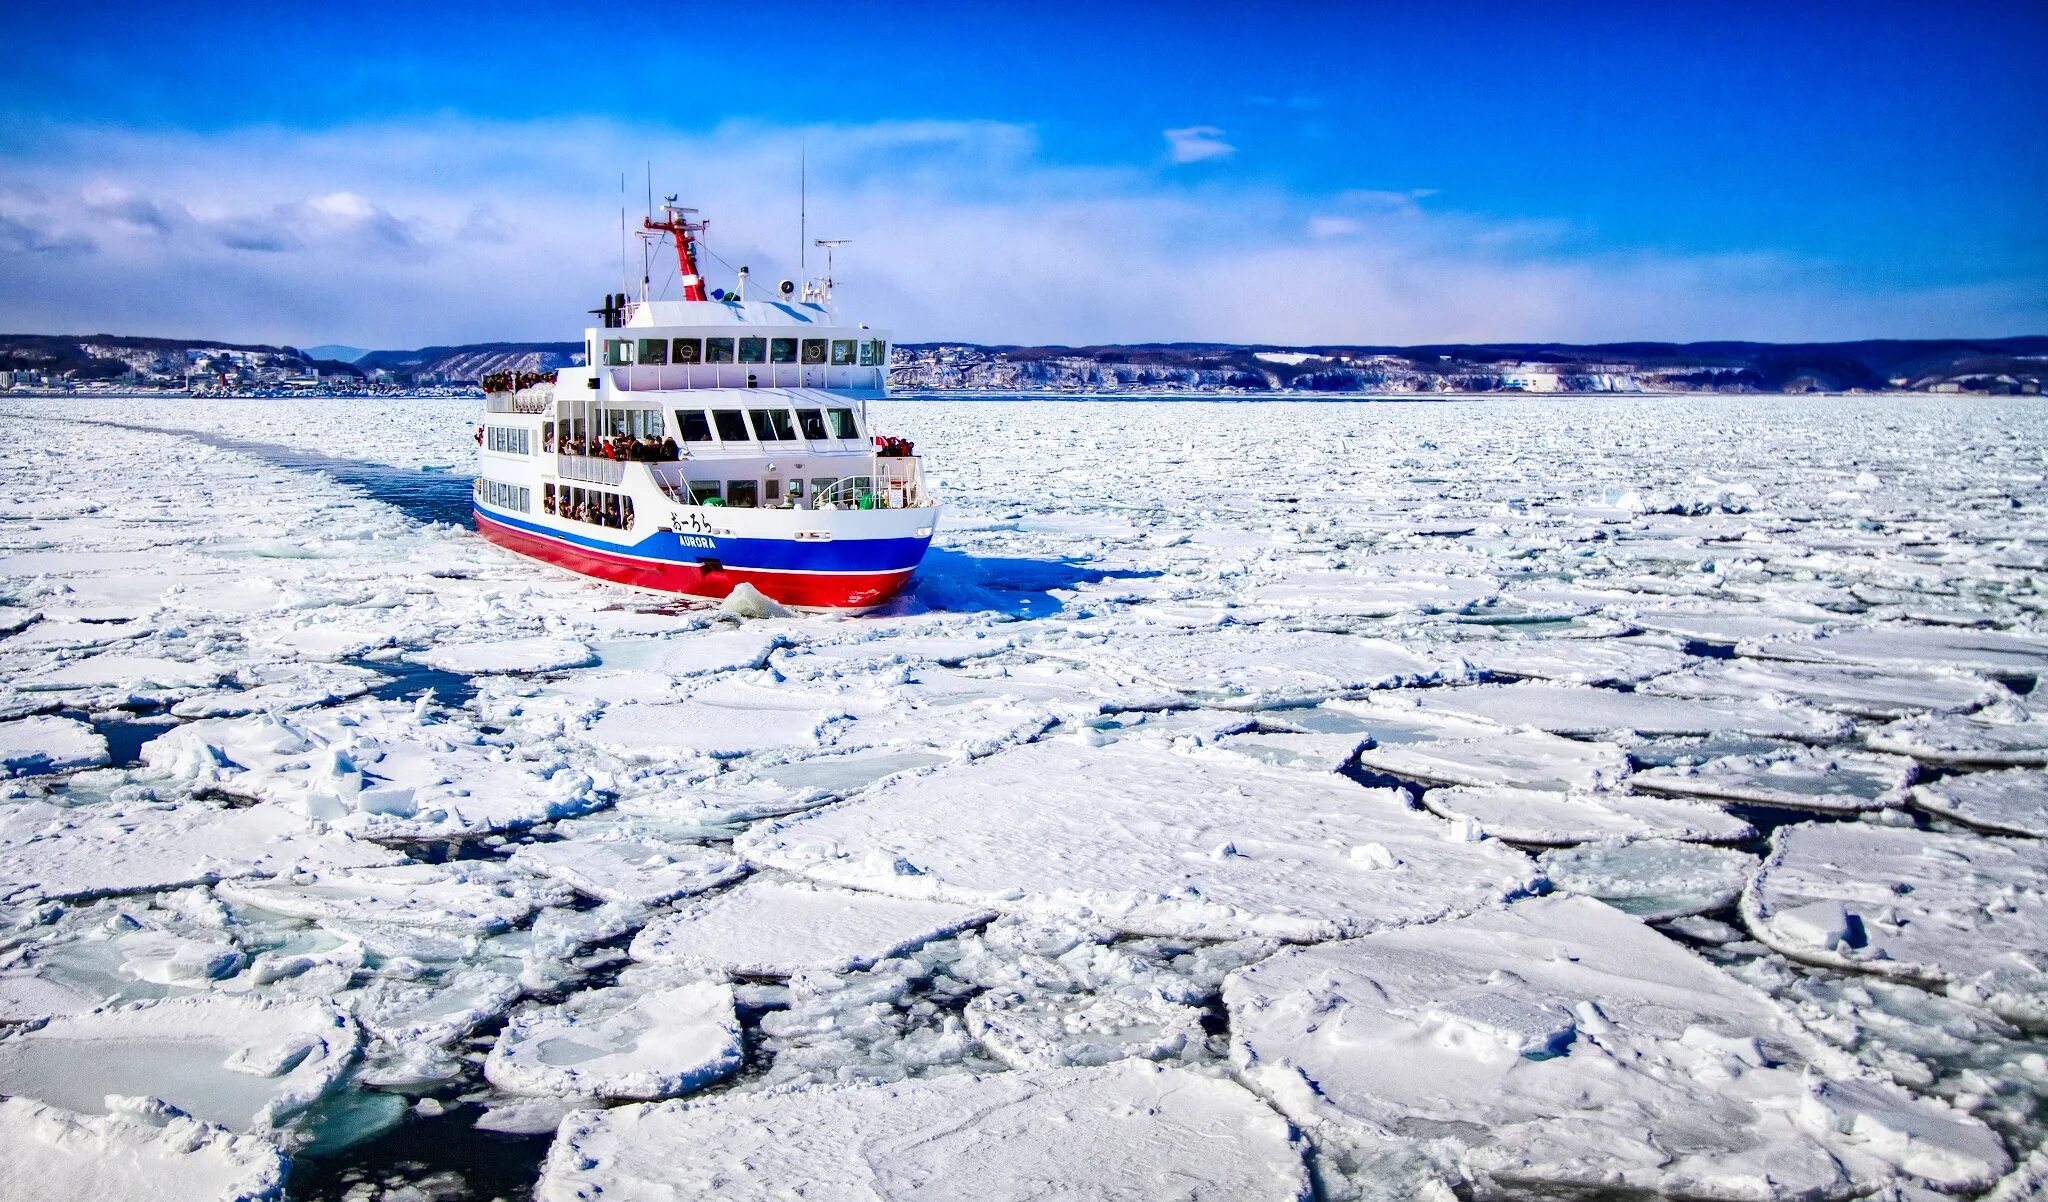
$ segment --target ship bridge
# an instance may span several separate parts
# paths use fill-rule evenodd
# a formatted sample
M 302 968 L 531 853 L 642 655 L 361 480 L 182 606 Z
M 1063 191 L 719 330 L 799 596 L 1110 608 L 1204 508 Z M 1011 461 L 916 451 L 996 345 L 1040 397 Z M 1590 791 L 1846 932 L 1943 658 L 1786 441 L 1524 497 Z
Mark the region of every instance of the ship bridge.
M 822 302 L 731 300 L 629 302 L 605 315 L 621 324 L 586 328 L 586 361 L 596 367 L 615 391 L 634 392 L 711 388 L 796 388 L 879 394 L 885 389 L 889 342 L 887 333 L 843 322 Z

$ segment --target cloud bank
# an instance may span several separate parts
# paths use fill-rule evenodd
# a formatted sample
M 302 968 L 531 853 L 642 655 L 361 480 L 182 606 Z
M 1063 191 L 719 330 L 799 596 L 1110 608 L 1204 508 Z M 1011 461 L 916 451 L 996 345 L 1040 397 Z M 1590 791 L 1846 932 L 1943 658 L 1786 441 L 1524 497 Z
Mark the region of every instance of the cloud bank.
M 0 330 L 98 331 L 373 346 L 573 337 L 601 293 L 639 285 L 638 245 L 619 236 L 620 207 L 637 223 L 651 159 L 656 193 L 676 191 L 708 217 L 713 282 L 744 262 L 760 282 L 798 275 L 798 158 L 809 157 L 809 236 L 853 238 L 837 259 L 844 309 L 907 340 L 1010 342 L 1217 341 L 1399 343 L 1500 340 L 1787 339 L 2006 334 L 2048 328 L 2048 302 L 2023 280 L 1939 288 L 1876 288 L 1833 266 L 1773 254 L 1588 253 L 1559 225 L 1469 214 L 1429 190 L 1348 192 L 1309 198 L 1247 181 L 1184 177 L 1170 164 L 1085 167 L 1049 161 L 1029 127 L 983 122 L 909 122 L 796 129 L 736 123 L 693 135 L 602 120 L 509 123 L 455 118 L 311 132 L 260 127 L 206 135 L 76 125 L 38 130 L 0 155 Z M 1217 129 L 1177 129 L 1196 160 L 1228 153 Z M 673 263 L 655 259 L 653 287 L 676 296 Z

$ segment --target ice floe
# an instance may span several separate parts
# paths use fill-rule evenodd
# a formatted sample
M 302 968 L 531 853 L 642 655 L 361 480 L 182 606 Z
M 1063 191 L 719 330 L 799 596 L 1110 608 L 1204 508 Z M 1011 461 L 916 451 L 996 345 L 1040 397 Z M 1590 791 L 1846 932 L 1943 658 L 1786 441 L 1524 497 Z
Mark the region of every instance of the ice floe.
M 162 1198 L 197 1202 L 260 1202 L 283 1197 L 288 1162 L 269 1139 L 242 1135 L 193 1118 L 165 1104 L 123 1106 L 120 1113 L 89 1117 L 20 1097 L 0 1099 L 0 1161 L 6 1165 L 5 1180 L 0 1180 L 0 1198 L 23 1202 L 156 1202 Z
M 1646 921 L 1660 921 L 1717 911 L 1736 902 L 1757 863 L 1757 857 L 1740 850 L 1659 839 L 1608 841 L 1546 851 L 1537 860 L 1555 889 L 1594 897 Z
M 750 829 L 737 843 L 743 857 L 834 884 L 997 909 L 1075 915 L 1129 932 L 1226 938 L 1253 935 L 1314 939 L 1443 917 L 1519 893 L 1534 884 L 1528 857 L 1493 844 L 1451 841 L 1449 825 L 1409 809 L 1397 791 L 1365 789 L 1338 775 L 1265 766 L 1231 754 L 1123 739 L 1101 747 L 1061 738 L 1045 740 L 971 762 L 888 781 L 851 802 Z
M 577 1112 L 563 1121 L 535 1196 L 542 1202 L 596 1197 L 714 1196 L 739 1202 L 784 1198 L 799 1190 L 811 1202 L 854 1202 L 928 1194 L 1011 1202 L 1056 1197 L 1121 1202 L 1166 1202 L 1194 1198 L 1297 1202 L 1310 1196 L 1300 1152 L 1286 1122 L 1236 1083 L 1138 1061 L 1102 1068 L 1055 1069 L 765 1093 Z
M 437 669 L 466 674 L 509 673 L 527 674 L 581 667 L 598 661 L 589 646 L 571 639 L 553 638 L 527 638 L 438 645 L 416 656 L 417 661 Z
M 1920 625 L 1893 625 L 1848 628 L 1824 632 L 1809 638 L 1777 638 L 1744 645 L 1744 652 L 1766 658 L 1959 670 L 2032 677 L 2048 674 L 2048 639 L 2013 632 Z
M 88 724 L 64 717 L 38 716 L 0 723 L 0 777 L 39 773 L 53 773 L 106 764 L 109 757 L 107 741 Z
M 653 906 L 729 883 L 745 873 L 745 865 L 726 848 L 690 844 L 662 830 L 659 824 L 630 818 L 601 815 L 555 824 L 556 839 L 522 844 L 509 858 L 514 865 L 557 880 L 595 899 L 641 906 Z
M 1738 702 L 1658 696 L 1603 688 L 1538 683 L 1418 691 L 1401 697 L 1398 702 L 1427 712 L 1481 719 L 1512 728 L 1531 728 L 1562 735 L 1594 736 L 1617 731 L 1673 735 L 1728 733 L 1808 739 L 1839 737 L 1849 729 L 1845 721 L 1793 703 L 1761 701 Z
M 1495 786 L 1457 786 L 1425 790 L 1421 799 L 1426 809 L 1448 820 L 1471 822 L 1495 838 L 1531 845 L 1563 845 L 1610 839 L 1661 838 L 1731 843 L 1752 836 L 1755 830 L 1746 822 L 1711 805 L 1617 790 L 1550 790 Z
M 275 914 L 318 921 L 361 922 L 471 934 L 490 934 L 523 922 L 544 906 L 565 904 L 571 898 L 567 888 L 493 861 L 452 861 L 442 864 L 403 864 L 335 872 L 300 871 L 274 880 L 224 883 L 216 888 L 223 898 Z
M 156 1098 L 193 1117 L 238 1131 L 289 1135 L 293 1122 L 336 1085 L 357 1054 L 362 1038 L 354 1021 L 338 1006 L 317 1000 L 274 1001 L 218 994 L 200 994 L 52 1018 L 39 1024 L 0 1033 L 0 1094 L 23 1096 L 83 1114 L 120 1113 L 127 1098 Z
M 2048 716 L 2017 705 L 2004 705 L 1976 713 L 1961 715 L 1935 715 L 1905 719 L 1871 731 L 1864 739 L 1871 748 L 1905 755 L 1933 764 L 1975 766 L 2025 766 L 2048 767 Z
M 633 940 L 629 954 L 641 962 L 676 965 L 706 974 L 751 977 L 786 977 L 805 970 L 852 972 L 936 938 L 986 921 L 991 912 L 976 907 L 754 877 L 727 891 L 685 905 L 650 922 Z
M 1470 737 L 1456 737 L 1383 744 L 1362 750 L 1357 757 L 1361 765 L 1380 772 L 1436 784 L 1488 787 L 1518 787 L 1557 791 L 1579 790 L 1596 791 L 1619 782 L 1629 773 L 1629 758 L 1622 748 L 1612 744 L 1574 740 L 1538 731 L 1520 731 Z
M 1965 1114 L 1914 1098 L 1815 1039 L 1770 1000 L 1617 910 L 1586 898 L 1544 898 L 1439 923 L 1287 952 L 1231 977 L 1224 990 L 1232 1014 L 1233 1058 L 1245 1077 L 1318 1142 L 1332 1176 L 1356 1175 L 1360 1189 L 1403 1153 L 1433 1166 L 1440 1182 L 1485 1197 L 1547 1195 L 1594 1190 L 1726 1199 L 1859 1194 L 1907 1177 L 1950 1189 L 1982 1188 L 2006 1170 L 2010 1160 L 1993 1133 Z M 1376 1183 L 1379 1197 L 1415 1191 L 1420 1182 L 1396 1177 Z
M 2033 840 L 1932 832 L 1859 823 L 1818 823 L 1781 828 L 1742 898 L 1743 919 L 1759 940 L 1786 955 L 1807 962 L 1896 976 L 1938 987 L 2023 1024 L 2048 1027 L 2048 846 Z
M 1953 774 L 1912 788 L 1911 802 L 1925 810 L 1994 832 L 2048 838 L 2048 773 L 2038 769 L 2019 768 L 1996 771 Z
M 1711 758 L 1701 763 L 1648 768 L 1629 777 L 1630 786 L 1641 791 L 1819 811 L 1857 811 L 1902 806 L 1917 772 L 1911 760 L 1893 756 L 1805 749 L 1768 755 L 1734 755 Z
M 492 1046 L 483 1071 L 494 1086 L 512 1093 L 610 1100 L 654 1100 L 688 1092 L 739 1068 L 742 1056 L 741 1034 L 730 985 L 698 981 L 643 988 L 621 986 L 576 992 L 559 1005 L 539 1006 L 515 1012 Z
M 1661 695 L 1742 700 L 1779 697 L 1858 717 L 1888 719 L 1933 712 L 1961 712 L 2006 698 L 2006 690 L 1982 678 L 1952 673 L 1906 671 L 1824 663 L 1786 663 L 1743 659 L 1714 661 L 1645 681 L 1642 691 Z

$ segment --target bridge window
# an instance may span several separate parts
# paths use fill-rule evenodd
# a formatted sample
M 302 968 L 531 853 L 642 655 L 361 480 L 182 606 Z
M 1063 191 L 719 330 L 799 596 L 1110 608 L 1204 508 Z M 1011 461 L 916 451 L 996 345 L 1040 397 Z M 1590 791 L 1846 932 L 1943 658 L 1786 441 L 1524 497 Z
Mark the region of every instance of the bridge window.
M 827 437 L 825 424 L 822 411 L 815 409 L 800 409 L 795 412 L 802 438 L 822 440 Z
M 713 337 L 706 339 L 705 361 L 709 363 L 734 363 L 734 339 L 729 337 Z
M 725 442 L 741 442 L 750 441 L 742 412 L 735 410 L 719 410 L 713 412 L 719 439 Z
M 770 347 L 770 362 L 777 363 L 792 363 L 796 361 L 797 347 L 797 340 L 792 338 L 776 338 L 771 340 Z
M 698 410 L 676 410 L 675 414 L 680 435 L 684 442 L 712 442 L 712 433 L 709 421 L 704 411 Z
M 796 430 L 788 410 L 755 409 L 748 411 L 758 441 L 796 441 Z
M 702 340 L 695 338 L 675 338 L 673 342 L 672 362 L 676 364 L 694 364 L 702 361 Z
M 744 337 L 739 340 L 739 363 L 761 363 L 766 361 L 766 339 L 758 337 Z
M 835 408 L 828 411 L 835 437 L 841 439 L 854 439 L 860 436 L 854 412 L 846 408 Z
M 820 339 L 804 339 L 801 345 L 801 362 L 807 365 L 822 364 L 826 363 L 826 340 Z
M 859 366 L 885 366 L 886 359 L 883 342 L 879 340 L 863 340 L 859 347 Z
M 666 365 L 668 358 L 668 344 L 666 339 L 644 339 L 638 339 L 637 362 L 643 365 Z
M 619 366 L 632 364 L 631 345 L 627 340 L 617 339 L 606 340 L 606 352 L 605 359 L 606 365 Z

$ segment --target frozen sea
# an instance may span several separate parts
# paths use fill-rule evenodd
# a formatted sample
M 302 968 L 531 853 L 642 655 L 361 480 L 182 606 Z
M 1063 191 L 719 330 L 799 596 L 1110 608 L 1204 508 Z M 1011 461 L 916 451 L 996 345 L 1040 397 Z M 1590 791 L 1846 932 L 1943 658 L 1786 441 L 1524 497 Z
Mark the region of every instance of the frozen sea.
M 2048 408 L 2033 400 L 1746 397 L 1322 403 L 898 398 L 872 407 L 878 431 L 915 438 L 946 506 L 937 541 L 908 594 L 864 617 L 751 617 L 577 579 L 486 545 L 467 528 L 473 401 L 0 400 L 0 1136 L 0 1199 L 975 1198 L 1259 1199 L 2040 1197 L 2048 1185 L 2048 478 Z

